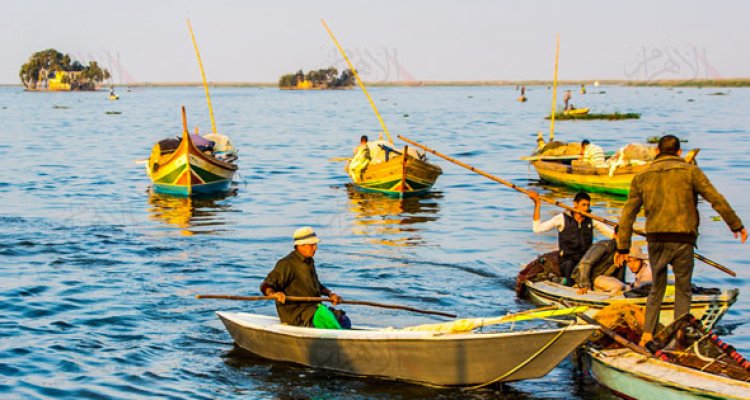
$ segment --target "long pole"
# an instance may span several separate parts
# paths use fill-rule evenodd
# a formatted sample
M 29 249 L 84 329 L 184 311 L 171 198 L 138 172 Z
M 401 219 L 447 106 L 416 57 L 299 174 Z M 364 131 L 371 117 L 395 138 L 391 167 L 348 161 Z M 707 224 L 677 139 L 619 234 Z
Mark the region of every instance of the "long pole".
M 553 83 L 552 104 L 551 114 L 550 121 L 550 141 L 554 141 L 554 128 L 556 109 L 556 103 L 558 71 L 558 64 L 559 52 L 560 38 L 558 33 L 556 36 L 555 58 L 554 67 Z
M 398 134 L 398 138 L 446 160 L 463 167 L 472 171 L 527 195 L 529 194 L 529 190 L 518 186 L 510 182 L 469 165 L 449 156 L 438 152 L 419 143 L 418 143 Z M 539 196 L 540 200 L 567 210 L 581 214 L 592 219 L 606 224 L 612 226 L 618 226 L 618 223 L 587 212 L 581 211 L 561 202 L 543 196 Z M 730 269 L 695 252 L 693 257 L 736 278 L 736 273 Z M 633 228 L 633 233 L 646 237 L 646 232 Z
M 367 98 L 375 114 L 379 121 L 383 131 L 387 136 L 389 142 L 394 143 L 384 121 L 381 116 L 373 100 L 369 94 L 364 84 L 360 78 L 356 70 L 346 54 L 344 50 L 326 23 L 324 19 L 321 19 L 321 22 L 341 54 L 352 71 L 358 84 Z M 382 131 L 379 138 L 382 139 Z
M 196 39 L 189 19 L 187 19 L 187 23 L 197 58 L 200 69 L 203 84 L 206 95 L 207 102 L 211 120 L 212 130 L 213 133 L 217 133 L 213 110 L 206 78 L 202 61 Z
M 425 310 L 404 306 L 371 302 L 365 301 L 341 300 L 341 304 L 359 305 L 383 308 L 403 310 L 418 313 L 442 316 L 452 318 L 457 318 L 455 314 L 437 311 Z M 277 298 L 270 296 L 242 296 L 215 294 L 198 294 L 195 298 L 202 299 L 219 299 L 245 301 L 257 301 L 274 300 Z M 331 298 L 315 297 L 286 296 L 286 300 L 290 301 L 307 302 L 332 302 Z

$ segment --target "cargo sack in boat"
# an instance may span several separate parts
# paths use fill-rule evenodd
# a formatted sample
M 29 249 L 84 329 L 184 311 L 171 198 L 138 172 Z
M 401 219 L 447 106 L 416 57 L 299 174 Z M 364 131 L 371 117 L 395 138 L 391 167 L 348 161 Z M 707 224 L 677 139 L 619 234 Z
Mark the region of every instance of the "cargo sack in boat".
M 179 138 L 168 138 L 158 142 L 159 149 L 160 151 L 160 155 L 168 154 L 169 153 L 173 153 L 179 146 L 181 139 Z
M 317 309 L 313 317 L 313 327 L 320 329 L 336 329 L 340 330 L 342 327 L 335 315 L 328 307 L 322 304 L 318 304 Z

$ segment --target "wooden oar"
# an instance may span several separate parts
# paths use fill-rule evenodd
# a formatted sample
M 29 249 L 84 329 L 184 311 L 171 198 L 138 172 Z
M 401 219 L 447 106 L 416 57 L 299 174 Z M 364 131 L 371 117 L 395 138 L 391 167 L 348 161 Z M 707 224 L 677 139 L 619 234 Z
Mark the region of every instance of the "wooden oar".
M 399 329 L 405 331 L 424 331 L 438 333 L 457 333 L 468 332 L 480 327 L 498 324 L 524 321 L 528 320 L 570 315 L 582 313 L 588 310 L 588 306 L 580 306 L 561 309 L 555 306 L 551 306 L 498 317 L 462 319 L 443 323 L 433 324 L 426 324 L 407 327 Z
M 413 141 L 401 135 L 396 136 L 404 141 L 420 148 L 435 155 L 453 163 L 468 169 L 472 171 L 527 195 L 531 192 L 524 188 L 518 186 L 510 182 L 469 165 L 449 156 L 438 152 L 419 143 Z M 618 225 L 618 223 L 590 213 L 578 210 L 571 206 L 547 197 L 539 196 L 540 200 L 554 205 L 570 211 L 579 213 L 592 219 L 614 227 Z M 722 265 L 699 254 L 694 252 L 694 258 L 699 260 L 736 278 L 736 273 L 730 269 Z M 637 229 L 633 229 L 633 233 L 646 237 L 646 232 Z
M 333 157 L 328 159 L 329 162 L 336 162 L 347 161 L 351 159 L 351 157 Z
M 455 314 L 437 311 L 425 310 L 404 306 L 371 302 L 365 301 L 342 300 L 339 304 L 359 305 L 383 308 L 403 310 L 418 313 L 443 316 L 451 318 L 457 318 Z M 205 294 L 198 294 L 195 298 L 202 299 L 222 299 L 226 300 L 255 301 L 274 300 L 277 298 L 270 296 L 245 296 L 227 295 Z M 286 300 L 302 302 L 332 302 L 331 298 L 315 297 L 286 296 Z

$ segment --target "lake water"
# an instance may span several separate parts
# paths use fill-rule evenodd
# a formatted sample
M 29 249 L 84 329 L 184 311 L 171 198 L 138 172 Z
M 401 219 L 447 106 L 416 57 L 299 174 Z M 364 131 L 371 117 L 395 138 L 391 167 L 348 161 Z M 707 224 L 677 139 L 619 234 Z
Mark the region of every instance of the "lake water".
M 535 235 L 531 232 L 532 202 L 521 194 L 439 159 L 431 158 L 445 170 L 429 197 L 401 201 L 353 192 L 336 157 L 348 156 L 362 134 L 377 136 L 378 123 L 360 90 L 299 92 L 262 88 L 219 88 L 211 91 L 218 126 L 241 151 L 235 195 L 216 199 L 189 200 L 150 195 L 144 167 L 134 162 L 147 157 L 155 140 L 181 133 L 180 106 L 186 105 L 190 128 L 211 129 L 202 88 L 137 88 L 111 103 L 105 93 L 27 93 L 15 87 L 0 88 L 0 346 L 0 398 L 240 398 L 295 399 L 378 398 L 575 399 L 612 397 L 566 360 L 544 379 L 508 384 L 504 391 L 489 389 L 472 392 L 441 390 L 379 380 L 344 377 L 307 368 L 266 361 L 232 349 L 233 342 L 213 311 L 222 310 L 274 314 L 273 304 L 194 299 L 196 293 L 257 295 L 260 282 L 278 259 L 291 251 L 291 234 L 297 226 L 313 225 L 322 240 L 316 259 L 320 280 L 346 298 L 457 312 L 461 317 L 498 315 L 532 307 L 511 291 L 519 266 L 556 246 L 555 234 Z M 670 132 L 688 140 L 683 146 L 702 148 L 697 161 L 746 222 L 750 219 L 748 191 L 750 135 L 750 89 L 592 87 L 587 95 L 574 94 L 573 103 L 596 112 L 642 112 L 642 119 L 631 121 L 561 121 L 556 124 L 556 139 L 576 141 L 587 138 L 608 150 Z M 518 158 L 531 152 L 538 130 L 547 133 L 550 92 L 542 86 L 527 89 L 528 103 L 518 103 L 512 87 L 425 87 L 421 88 L 373 88 L 371 92 L 390 129 L 520 185 L 569 202 L 574 192 L 540 185 L 534 170 Z M 739 245 L 708 204 L 703 203 L 699 252 L 739 272 L 737 279 L 697 262 L 694 280 L 699 286 L 740 287 L 740 297 L 718 327 L 739 350 L 750 355 L 750 278 L 749 245 Z M 355 324 L 400 326 L 441 319 L 377 308 L 347 307 Z M 593 212 L 616 219 L 623 200 L 595 195 Z M 544 205 L 543 218 L 560 211 Z

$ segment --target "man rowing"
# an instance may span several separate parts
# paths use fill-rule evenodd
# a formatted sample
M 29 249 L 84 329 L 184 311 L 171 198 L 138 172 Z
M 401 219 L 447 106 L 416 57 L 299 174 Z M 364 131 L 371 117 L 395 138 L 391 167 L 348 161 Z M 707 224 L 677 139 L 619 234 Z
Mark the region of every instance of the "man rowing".
M 290 325 L 328 329 L 334 329 L 351 328 L 351 323 L 348 317 L 341 311 L 332 309 L 317 302 L 307 302 L 287 301 L 286 296 L 313 297 L 327 296 L 332 300 L 332 304 L 336 305 L 341 302 L 342 298 L 320 283 L 314 264 L 313 257 L 317 250 L 319 239 L 311 227 L 304 227 L 296 230 L 293 235 L 294 243 L 294 250 L 277 262 L 274 268 L 261 284 L 260 289 L 265 296 L 275 297 L 277 311 L 280 321 Z

